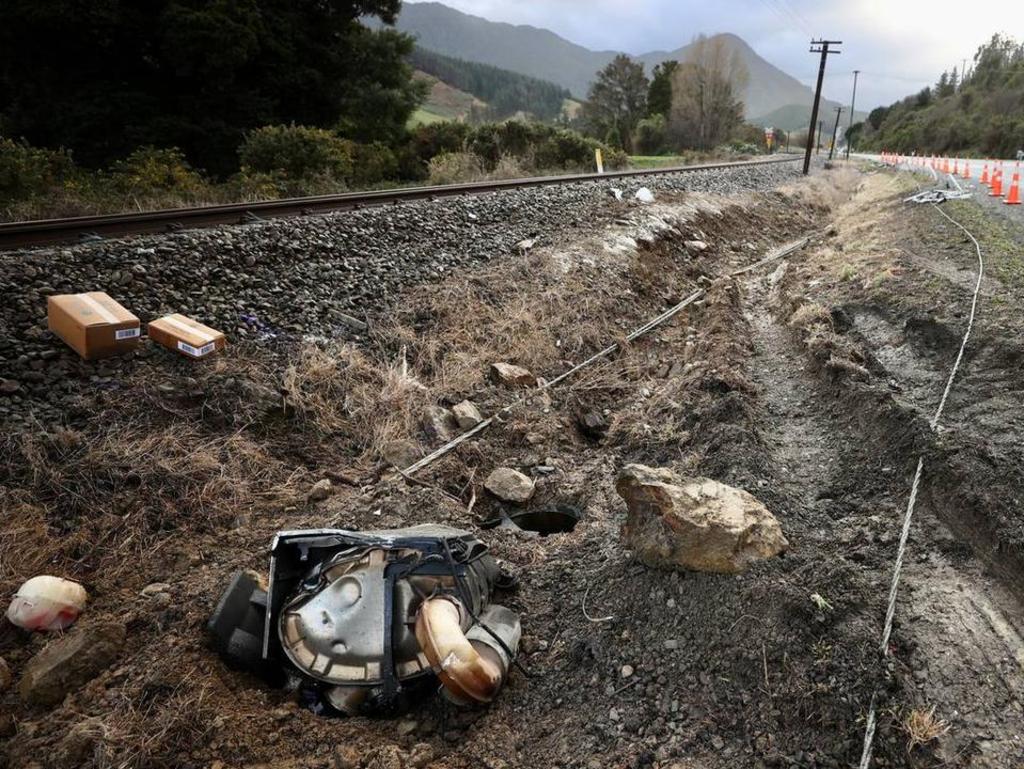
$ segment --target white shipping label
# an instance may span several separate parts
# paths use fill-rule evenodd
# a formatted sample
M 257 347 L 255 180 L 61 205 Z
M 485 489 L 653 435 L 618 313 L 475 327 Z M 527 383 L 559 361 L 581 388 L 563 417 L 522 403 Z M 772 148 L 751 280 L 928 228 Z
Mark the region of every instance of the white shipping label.
M 215 349 L 215 343 L 211 342 L 199 348 L 194 347 L 183 341 L 178 341 L 177 344 L 178 349 L 194 357 L 201 357 L 207 355 Z
M 140 328 L 138 327 L 133 328 L 117 330 L 115 337 L 117 341 L 138 337 L 140 336 Z

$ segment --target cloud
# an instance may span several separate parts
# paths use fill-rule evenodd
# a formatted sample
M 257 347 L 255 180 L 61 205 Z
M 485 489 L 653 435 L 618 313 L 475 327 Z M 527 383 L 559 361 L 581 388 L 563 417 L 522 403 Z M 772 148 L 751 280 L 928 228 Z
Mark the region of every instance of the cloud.
M 853 69 L 862 70 L 858 84 L 858 107 L 865 108 L 888 104 L 937 80 L 942 71 L 970 63 L 977 48 L 996 32 L 1021 34 L 1024 29 L 1024 3 L 1019 0 L 973 0 L 966 13 L 963 0 L 848 0 L 842 3 L 823 3 L 818 0 L 722 0 L 712 4 L 704 0 L 443 0 L 447 6 L 492 20 L 543 27 L 587 48 L 620 50 L 636 54 L 658 49 L 671 50 L 687 43 L 699 33 L 733 32 L 747 41 L 763 58 L 811 86 L 817 75 L 818 57 L 807 50 L 811 36 L 843 40 L 842 53 L 828 60 L 825 95 L 838 101 L 849 101 Z

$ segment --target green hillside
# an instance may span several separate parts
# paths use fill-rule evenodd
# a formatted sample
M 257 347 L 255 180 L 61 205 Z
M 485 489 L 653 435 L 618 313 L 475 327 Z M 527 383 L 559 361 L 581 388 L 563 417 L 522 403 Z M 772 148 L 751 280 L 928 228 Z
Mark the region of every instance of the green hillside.
M 874 109 L 859 130 L 858 146 L 903 152 L 946 153 L 962 152 L 1012 158 L 1024 145 L 1024 44 L 996 34 L 989 42 L 980 47 L 964 79 L 956 71 L 943 73 L 936 84 L 889 106 Z

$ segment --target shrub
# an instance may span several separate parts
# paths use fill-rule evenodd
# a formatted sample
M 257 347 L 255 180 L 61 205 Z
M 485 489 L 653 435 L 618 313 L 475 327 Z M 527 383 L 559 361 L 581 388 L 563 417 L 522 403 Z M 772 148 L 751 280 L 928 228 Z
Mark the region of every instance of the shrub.
M 667 132 L 667 126 L 665 116 L 660 114 L 656 114 L 640 121 L 637 126 L 634 144 L 638 155 L 657 155 L 662 153 L 666 150 Z
M 477 180 L 486 174 L 480 157 L 473 153 L 467 152 L 454 152 L 452 153 L 443 153 L 431 159 L 429 163 L 429 179 L 432 184 L 452 184 Z
M 69 153 L 64 150 L 50 150 L 31 147 L 26 143 L 0 137 L 0 198 L 10 201 L 21 200 L 48 194 L 54 187 L 58 187 L 76 171 Z
M 422 164 L 424 170 L 430 160 L 438 155 L 448 152 L 460 152 L 464 150 L 466 142 L 471 132 L 471 128 L 467 124 L 448 121 L 419 126 L 412 133 L 409 143 L 412 155 Z
M 203 191 L 207 185 L 201 175 L 188 164 L 182 152 L 178 148 L 160 149 L 152 147 L 142 147 L 132 152 L 126 159 L 115 162 L 111 170 L 110 181 L 116 191 L 137 195 L 145 195 L 163 192 L 173 192 L 189 195 Z
M 239 154 L 243 174 L 262 173 L 292 181 L 312 179 L 325 176 L 337 180 L 348 178 L 353 170 L 353 144 L 324 129 L 293 125 L 274 125 L 261 127 L 248 133 L 239 149 Z
M 350 176 L 353 183 L 360 186 L 374 185 L 384 181 L 399 178 L 399 161 L 394 151 L 383 143 L 377 142 L 370 144 L 352 144 L 352 168 Z

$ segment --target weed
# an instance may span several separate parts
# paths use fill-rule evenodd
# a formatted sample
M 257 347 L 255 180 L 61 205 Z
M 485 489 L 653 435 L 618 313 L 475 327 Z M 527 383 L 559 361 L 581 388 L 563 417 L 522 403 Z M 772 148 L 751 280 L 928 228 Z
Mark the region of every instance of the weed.
M 929 744 L 949 732 L 951 727 L 948 722 L 935 716 L 935 705 L 929 709 L 913 708 L 903 719 L 902 726 L 907 735 L 907 751 L 912 752 L 915 748 Z

